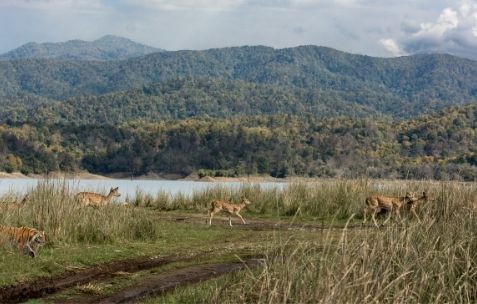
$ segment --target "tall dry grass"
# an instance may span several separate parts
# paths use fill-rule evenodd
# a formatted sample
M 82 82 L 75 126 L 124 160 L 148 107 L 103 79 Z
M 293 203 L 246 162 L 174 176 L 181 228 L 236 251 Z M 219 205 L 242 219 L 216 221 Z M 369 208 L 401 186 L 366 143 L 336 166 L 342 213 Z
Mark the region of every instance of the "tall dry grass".
M 221 303 L 422 303 L 477 303 L 477 214 L 468 209 L 476 194 L 474 184 L 446 183 L 406 183 L 406 188 L 426 189 L 434 195 L 434 201 L 421 206 L 419 213 L 422 221 L 410 220 L 392 223 L 379 229 L 366 227 L 340 230 L 322 231 L 330 236 L 318 241 L 311 240 L 296 242 L 278 239 L 268 252 L 265 267 L 260 272 L 249 272 L 238 280 L 227 286 L 227 293 L 222 293 L 223 287 L 219 288 L 207 296 Z
M 157 237 L 153 221 L 144 214 L 144 210 L 131 208 L 116 204 L 112 204 L 99 209 L 95 209 L 91 207 L 81 207 L 73 197 L 74 189 L 70 189 L 67 183 L 45 181 L 38 184 L 35 188 L 30 190 L 30 202 L 18 208 L 3 208 L 0 217 L 0 224 L 10 226 L 27 226 L 46 231 L 49 242 L 79 243 L 104 243 L 122 240 L 151 240 Z
M 291 183 L 283 188 L 277 187 L 272 188 L 256 185 L 245 184 L 237 188 L 228 187 L 221 185 L 195 192 L 191 196 L 183 195 L 171 196 L 165 192 L 161 192 L 154 196 L 137 191 L 133 204 L 137 206 L 143 206 L 165 211 L 170 210 L 191 210 L 200 212 L 208 208 L 211 200 L 216 199 L 229 200 L 238 203 L 243 195 L 253 203 L 247 209 L 250 213 L 266 215 L 285 216 L 299 215 L 327 219 L 336 219 L 344 221 L 354 214 L 358 218 L 362 218 L 362 212 L 366 196 L 373 194 L 378 194 L 402 196 L 408 191 L 415 192 L 418 197 L 423 191 L 427 191 L 438 204 L 441 212 L 448 212 L 451 207 L 450 203 L 451 199 L 467 204 L 477 197 L 477 186 L 471 183 L 420 181 L 400 181 L 362 180 L 337 180 L 324 180 L 316 182 L 305 182 Z

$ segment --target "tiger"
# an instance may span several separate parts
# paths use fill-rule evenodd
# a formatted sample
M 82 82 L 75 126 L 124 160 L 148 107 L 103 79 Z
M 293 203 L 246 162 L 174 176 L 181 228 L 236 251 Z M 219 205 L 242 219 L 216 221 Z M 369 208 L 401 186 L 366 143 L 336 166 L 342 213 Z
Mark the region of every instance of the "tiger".
M 3 236 L 4 240 L 9 240 L 12 244 L 12 245 L 17 247 L 20 252 L 33 258 L 37 256 L 36 252 L 39 247 L 44 245 L 46 241 L 45 235 L 45 231 L 40 231 L 34 228 L 26 227 L 14 227 L 0 226 L 0 234 Z

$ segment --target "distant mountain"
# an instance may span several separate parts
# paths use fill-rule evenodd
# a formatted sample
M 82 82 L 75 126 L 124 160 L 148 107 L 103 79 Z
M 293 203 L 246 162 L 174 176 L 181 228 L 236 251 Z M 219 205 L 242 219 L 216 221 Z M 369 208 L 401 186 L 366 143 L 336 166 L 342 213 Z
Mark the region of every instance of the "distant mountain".
M 134 42 L 126 38 L 108 35 L 92 42 L 80 40 L 71 40 L 66 42 L 52 43 L 39 43 L 31 42 L 17 48 L 4 54 L 0 55 L 0 60 L 31 59 L 39 59 L 80 60 L 97 60 L 101 61 L 116 60 L 121 60 L 141 56 L 160 51 L 162 50 Z
M 447 106 L 477 102 L 477 62 L 448 55 L 422 55 L 394 58 L 378 58 L 351 54 L 324 47 L 305 46 L 283 49 L 276 49 L 260 46 L 248 46 L 197 51 L 160 52 L 141 57 L 120 61 L 95 62 L 91 61 L 62 61 L 47 59 L 29 59 L 0 61 L 0 102 L 11 102 L 23 99 L 18 96 L 39 96 L 56 100 L 65 100 L 74 96 L 100 95 L 183 79 L 190 81 L 202 79 L 225 81 L 240 81 L 245 84 L 244 88 L 258 90 L 254 85 L 267 85 L 280 88 L 283 92 L 301 90 L 307 94 L 290 93 L 301 99 L 298 104 L 307 105 L 311 109 L 331 105 L 334 99 L 342 105 L 347 104 L 349 109 L 359 106 L 368 113 L 377 112 L 400 119 L 408 118 L 442 109 Z M 280 113 L 295 113 L 297 108 L 291 103 L 281 102 Z M 261 103 L 264 99 L 244 98 L 244 103 Z M 198 89 L 197 94 L 208 94 L 207 88 Z M 203 98 L 189 98 L 190 102 L 202 102 Z M 94 98 L 85 98 L 83 102 L 95 102 Z M 235 114 L 233 106 L 228 115 Z M 320 117 L 324 112 L 316 111 Z M 235 90 L 240 96 L 240 90 Z

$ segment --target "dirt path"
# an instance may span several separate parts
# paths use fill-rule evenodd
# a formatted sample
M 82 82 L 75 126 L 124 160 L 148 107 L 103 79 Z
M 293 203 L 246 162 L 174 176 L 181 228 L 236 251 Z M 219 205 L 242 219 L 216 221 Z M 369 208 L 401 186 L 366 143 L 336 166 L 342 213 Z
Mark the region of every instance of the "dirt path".
M 255 218 L 251 219 L 246 219 L 247 224 L 243 225 L 238 218 L 232 218 L 233 229 L 242 229 L 258 231 L 279 230 L 304 230 L 311 231 L 335 229 L 342 229 L 346 228 L 346 224 L 330 224 L 322 222 L 310 223 L 296 223 L 284 221 L 278 221 L 271 219 L 259 219 Z M 201 225 L 206 225 L 206 217 L 199 215 L 186 215 L 182 216 L 178 215 L 160 215 L 156 218 L 173 222 L 178 222 L 191 223 Z M 217 216 L 213 218 L 212 225 L 224 225 L 228 226 L 228 217 Z M 373 228 L 373 225 L 363 225 L 359 223 L 348 224 L 347 228 L 351 229 L 368 228 Z
M 18 303 L 30 299 L 44 297 L 75 286 L 97 281 L 113 278 L 122 272 L 131 273 L 159 267 L 171 263 L 189 261 L 206 255 L 211 252 L 207 251 L 188 256 L 147 257 L 123 260 L 106 263 L 80 270 L 68 271 L 56 276 L 38 279 L 7 286 L 0 287 L 0 303 Z M 155 293 L 160 294 L 176 287 L 196 282 L 245 267 L 245 264 L 230 263 L 232 264 L 224 264 L 200 266 L 193 266 L 175 273 L 160 275 L 154 278 L 153 287 L 147 287 Z M 317 231 L 327 229 L 344 229 L 345 225 L 316 224 L 283 222 L 270 219 L 248 219 L 246 225 L 235 222 L 233 228 L 259 231 L 276 230 L 298 230 Z M 174 222 L 182 222 L 205 225 L 205 217 L 200 215 L 188 215 L 184 216 L 174 215 L 158 215 L 158 219 L 168 220 Z M 126 298 L 132 293 L 137 297 L 142 297 L 145 292 L 138 287 L 120 296 Z M 213 225 L 228 225 L 228 217 L 218 217 L 213 220 Z M 358 224 L 348 225 L 348 228 L 369 228 Z M 117 303 L 115 302 L 103 302 L 107 303 Z
M 122 260 L 98 265 L 90 268 L 74 271 L 68 271 L 57 276 L 42 278 L 22 283 L 6 286 L 0 288 L 0 303 L 19 303 L 29 299 L 43 297 L 71 287 L 93 281 L 106 279 L 114 276 L 120 272 L 135 272 L 158 267 L 175 262 L 192 260 L 201 256 L 207 253 L 202 253 L 191 256 L 185 257 L 170 256 L 164 257 L 151 257 Z
M 194 284 L 230 273 L 248 268 L 254 268 L 263 264 L 263 259 L 250 258 L 242 262 L 233 262 L 218 264 L 214 264 L 196 265 L 169 271 L 163 273 L 145 277 L 131 286 L 123 289 L 111 295 L 104 297 L 96 297 L 89 295 L 81 295 L 60 303 L 64 304 L 89 304 L 96 303 L 101 304 L 124 303 L 132 303 L 139 299 L 149 296 L 159 296 L 174 290 L 179 287 Z

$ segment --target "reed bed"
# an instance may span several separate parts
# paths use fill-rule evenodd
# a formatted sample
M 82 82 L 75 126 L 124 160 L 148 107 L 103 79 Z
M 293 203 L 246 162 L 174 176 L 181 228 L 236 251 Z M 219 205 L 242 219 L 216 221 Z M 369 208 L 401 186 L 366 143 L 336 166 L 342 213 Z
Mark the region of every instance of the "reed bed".
M 67 183 L 53 182 L 40 182 L 37 187 L 29 191 L 31 200 L 24 205 L 15 208 L 3 207 L 0 216 L 0 224 L 8 226 L 27 226 L 46 231 L 49 243 L 59 242 L 70 243 L 107 243 L 124 240 L 156 240 L 157 235 L 153 221 L 145 215 L 144 209 L 136 208 L 129 208 L 125 205 L 111 204 L 100 209 L 81 207 L 75 200 L 73 196 L 74 190 L 70 189 Z M 12 197 L 9 193 L 6 197 Z
M 406 218 L 401 221 L 393 221 L 381 228 L 348 226 L 344 229 L 317 231 L 314 238 L 305 239 L 284 238 L 278 233 L 266 253 L 265 266 L 260 270 L 238 274 L 223 278 L 198 289 L 188 288 L 166 298 L 178 303 L 192 299 L 209 299 L 211 303 L 477 303 L 477 214 L 470 205 L 476 198 L 475 184 L 420 182 L 406 182 L 392 189 L 387 188 L 385 192 L 398 194 L 408 190 L 421 191 L 426 190 L 433 195 L 433 201 L 421 205 L 418 212 L 422 221 Z M 297 204 L 295 199 L 290 197 L 293 193 L 308 205 L 298 205 L 305 212 L 318 212 L 330 213 L 333 205 L 341 209 L 342 215 L 357 210 L 365 203 L 361 198 L 371 186 L 363 184 L 354 189 L 353 182 L 339 181 L 335 187 L 337 193 L 332 194 L 331 185 L 320 186 L 313 191 L 306 185 L 297 185 L 276 196 L 282 207 Z M 322 198 L 328 192 L 334 198 L 353 205 L 349 207 L 341 207 L 331 200 Z M 325 206 L 314 207 L 312 203 L 318 201 Z M 356 219 L 352 214 L 348 219 L 348 224 Z
M 70 189 L 67 183 L 45 181 L 29 191 L 30 201 L 20 208 L 4 208 L 0 215 L 0 223 L 4 225 L 34 227 L 47 231 L 51 241 L 60 242 L 70 242 L 102 243 L 116 240 L 155 239 L 157 235 L 152 217 L 147 214 L 148 209 L 135 207 L 146 207 L 161 211 L 174 210 L 187 210 L 202 213 L 208 208 L 211 200 L 220 199 L 238 202 L 243 195 L 253 203 L 245 211 L 252 214 L 278 217 L 283 216 L 297 216 L 344 221 L 352 216 L 361 220 L 365 197 L 371 193 L 378 193 L 394 195 L 402 195 L 407 191 L 421 192 L 426 190 L 433 199 L 433 203 L 420 206 L 420 214 L 431 212 L 436 219 L 451 217 L 454 210 L 471 210 L 472 203 L 477 196 L 477 187 L 472 183 L 442 182 L 389 182 L 362 180 L 326 180 L 321 182 L 305 183 L 292 183 L 282 188 L 268 188 L 257 185 L 244 185 L 238 188 L 222 186 L 213 187 L 187 195 L 183 194 L 172 196 L 165 192 L 160 192 L 154 196 L 137 191 L 135 198 L 127 204 L 111 204 L 100 209 L 80 207 L 73 196 L 77 189 Z M 21 194 L 9 193 L 0 199 L 2 201 L 21 198 Z
M 207 294 L 195 295 L 201 298 L 216 299 L 215 303 L 475 303 L 477 299 L 477 240 L 474 232 L 477 228 L 476 221 L 461 213 L 464 219 L 454 214 L 445 221 L 426 218 L 421 224 L 413 223 L 404 227 L 391 227 L 379 230 L 375 229 L 361 234 L 344 230 L 338 241 L 332 239 L 318 244 L 311 242 L 293 243 L 293 248 L 281 243 L 282 250 L 270 249 L 265 266 L 262 271 L 248 273 L 234 280 L 222 282 Z M 223 284 L 227 285 L 227 292 L 223 293 Z
M 165 192 L 161 192 L 154 196 L 138 191 L 133 202 L 134 206 L 144 206 L 164 211 L 177 210 L 188 210 L 201 212 L 210 207 L 210 201 L 214 199 L 228 200 L 237 203 L 243 195 L 253 203 L 247 209 L 249 213 L 265 215 L 284 216 L 306 216 L 324 219 L 336 219 L 344 221 L 354 214 L 360 220 L 366 196 L 373 194 L 379 194 L 399 196 L 404 196 L 407 191 L 415 192 L 418 197 L 426 190 L 435 201 L 442 212 L 448 212 L 451 207 L 450 203 L 451 199 L 467 207 L 477 196 L 477 186 L 473 183 L 421 181 L 387 181 L 362 179 L 364 180 L 326 180 L 315 182 L 301 182 L 291 183 L 282 188 L 276 187 L 262 187 L 257 184 L 245 184 L 237 188 L 228 187 L 221 185 L 195 192 L 190 196 L 182 194 L 171 196 Z

